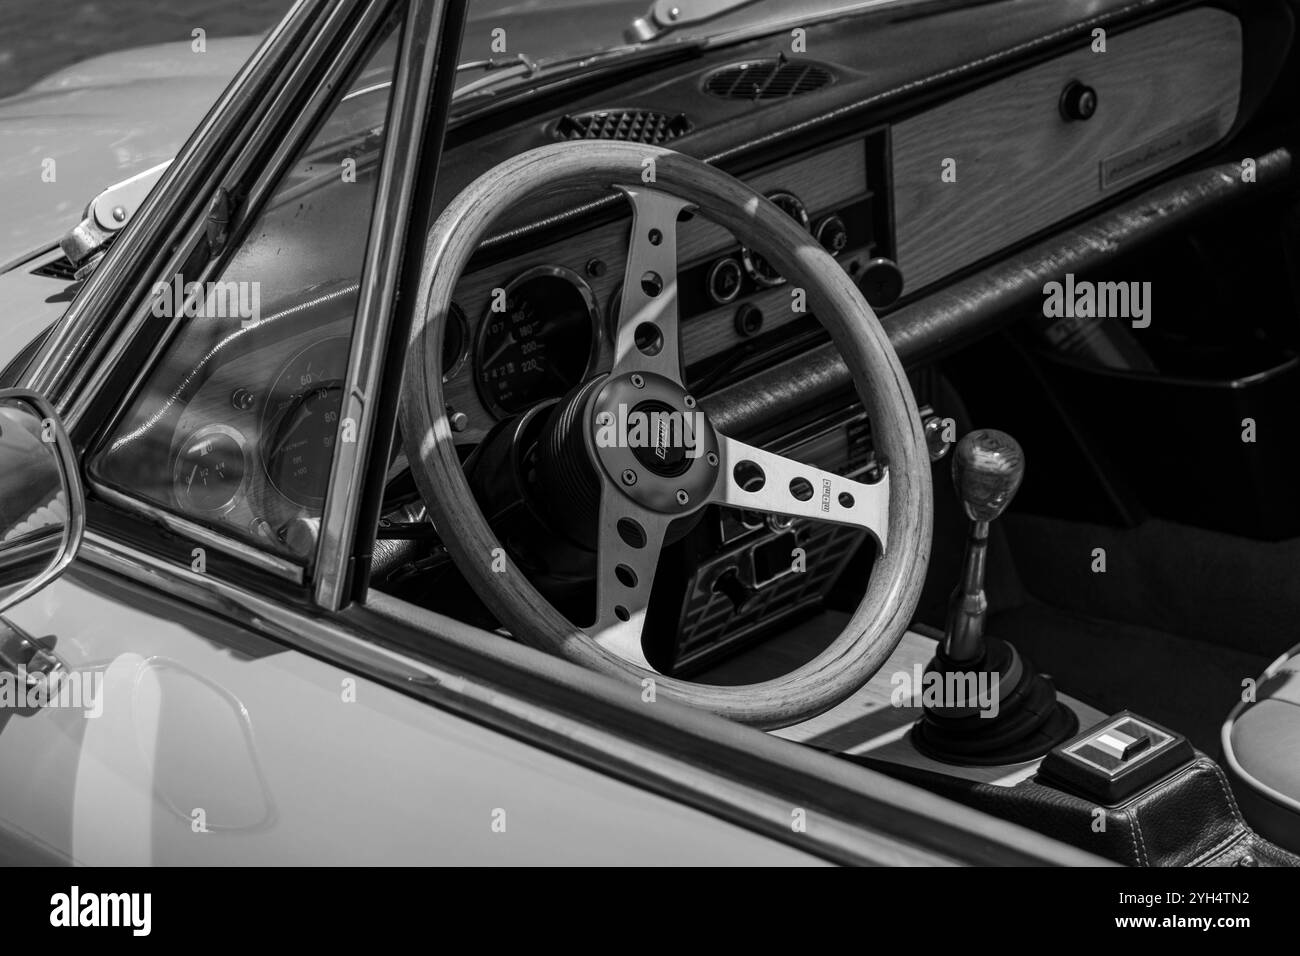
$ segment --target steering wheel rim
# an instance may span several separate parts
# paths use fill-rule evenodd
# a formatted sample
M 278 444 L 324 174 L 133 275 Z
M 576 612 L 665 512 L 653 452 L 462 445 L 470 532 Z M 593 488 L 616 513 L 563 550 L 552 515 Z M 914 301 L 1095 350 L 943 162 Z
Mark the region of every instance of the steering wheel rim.
M 912 617 L 928 564 L 932 524 L 932 479 L 918 411 L 900 362 L 880 322 L 843 269 L 789 216 L 735 177 L 673 150 L 619 142 L 576 142 L 544 146 L 511 158 L 478 178 L 448 205 L 428 234 L 404 373 L 400 420 L 414 479 L 444 543 L 466 579 L 517 639 L 598 671 L 625 679 L 638 695 L 648 677 L 658 694 L 745 724 L 771 729 L 803 721 L 840 703 L 867 682 L 891 655 Z M 796 501 L 792 492 L 781 497 L 782 462 L 816 478 L 822 494 L 798 505 L 797 514 L 867 527 L 881 544 L 865 595 L 840 636 L 814 659 L 781 677 L 749 685 L 703 685 L 656 673 L 618 636 L 645 608 L 611 604 L 610 595 L 623 598 L 605 555 L 599 555 L 598 614 L 592 629 L 573 624 L 550 604 L 509 560 L 501 572 L 503 550 L 475 501 L 458 457 L 446 411 L 440 363 L 444 330 L 454 288 L 474 252 L 499 216 L 541 190 L 591 189 L 593 182 L 623 190 L 634 208 L 613 369 L 603 385 L 591 382 L 580 408 L 588 453 L 602 480 L 600 543 L 614 548 L 619 562 L 640 573 L 645 566 L 612 531 L 619 514 L 642 515 L 669 508 L 668 519 L 716 503 L 767 511 L 768 498 L 787 506 Z M 678 363 L 676 296 L 676 220 L 687 207 L 729 230 L 745 246 L 759 251 L 793 287 L 805 290 L 808 310 L 819 318 L 843 356 L 869 418 L 885 477 L 876 485 L 861 485 L 720 436 L 707 423 L 687 472 L 698 488 L 711 467 L 718 475 L 702 500 L 691 497 L 688 504 L 633 500 L 614 477 L 625 449 L 596 441 L 597 418 L 610 410 L 608 391 L 627 397 L 633 374 L 660 388 L 665 403 L 686 413 Z M 731 467 L 738 453 L 781 476 L 758 493 L 740 490 Z M 633 344 L 636 327 L 648 321 L 663 334 L 663 348 L 649 356 Z M 642 288 L 640 276 L 653 271 L 662 281 L 658 294 Z M 635 593 L 649 596 L 650 582 L 637 572 Z M 645 481 L 645 491 L 662 492 L 663 481 Z M 615 606 L 632 615 L 609 617 Z M 658 550 L 648 564 L 652 581 Z

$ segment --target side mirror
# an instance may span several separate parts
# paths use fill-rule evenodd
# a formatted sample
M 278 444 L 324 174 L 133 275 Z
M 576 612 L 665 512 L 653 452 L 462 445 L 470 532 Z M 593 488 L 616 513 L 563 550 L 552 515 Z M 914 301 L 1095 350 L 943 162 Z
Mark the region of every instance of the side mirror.
M 57 579 L 76 554 L 84 531 L 84 498 L 76 461 L 69 439 L 55 411 L 40 395 L 23 389 L 0 390 L 0 613 Z

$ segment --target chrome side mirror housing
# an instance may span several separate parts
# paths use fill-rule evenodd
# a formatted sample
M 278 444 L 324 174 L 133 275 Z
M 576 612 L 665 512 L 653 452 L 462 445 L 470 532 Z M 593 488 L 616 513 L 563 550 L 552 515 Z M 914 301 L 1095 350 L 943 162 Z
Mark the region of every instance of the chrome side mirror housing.
M 0 614 L 55 580 L 75 557 L 84 533 L 85 511 L 82 485 L 72 445 L 55 410 L 39 394 L 23 389 L 0 389 Z

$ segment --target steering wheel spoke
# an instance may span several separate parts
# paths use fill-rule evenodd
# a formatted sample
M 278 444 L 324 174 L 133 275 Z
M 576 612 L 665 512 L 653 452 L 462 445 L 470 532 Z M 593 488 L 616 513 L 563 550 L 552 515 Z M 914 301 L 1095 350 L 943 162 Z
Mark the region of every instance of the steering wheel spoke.
M 788 673 L 747 685 L 714 685 L 661 674 L 654 679 L 661 696 L 750 725 L 773 729 L 815 716 L 844 701 L 884 666 L 912 617 L 925 579 L 932 527 L 931 467 L 912 388 L 883 327 L 848 273 L 783 209 L 717 167 L 664 147 L 629 142 L 585 141 L 549 144 L 511 158 L 481 176 L 445 207 L 427 238 L 404 372 L 401 426 L 416 484 L 457 567 L 513 636 L 526 643 L 635 685 L 653 672 L 642 645 L 647 609 L 667 529 L 702 522 L 707 503 L 861 526 L 881 543 L 857 608 L 831 643 Z M 478 504 L 450 423 L 442 364 L 443 328 L 461 277 L 491 231 L 538 195 L 595 187 L 621 190 L 633 207 L 617 327 L 600 351 L 609 364 L 537 423 L 537 485 L 555 496 L 557 511 L 590 465 L 597 473 L 599 505 L 574 517 L 597 521 L 597 605 L 579 627 L 523 574 L 504 574 L 482 559 L 503 546 Z M 688 208 L 760 254 L 776 272 L 807 292 L 809 307 L 834 338 L 872 428 L 872 442 L 890 472 L 872 485 L 849 479 L 719 436 L 707 402 L 697 403 L 684 384 L 679 325 L 678 218 Z M 762 472 L 762 487 L 753 484 L 745 462 Z M 653 161 L 654 182 L 643 182 L 649 159 Z
M 742 509 L 856 526 L 869 531 L 876 539 L 883 554 L 887 546 L 889 502 L 889 472 L 884 468 L 881 481 L 869 484 L 843 477 L 719 434 L 719 476 L 711 499 L 714 503 Z
M 652 372 L 677 382 L 681 380 L 677 292 L 677 218 L 682 211 L 692 207 L 691 203 L 666 193 L 647 188 L 620 186 L 633 207 L 633 219 L 614 344 L 613 375 L 631 372 Z
M 640 507 L 608 487 L 602 494 L 598 542 L 597 600 L 595 622 L 585 630 L 598 644 L 627 661 L 654 672 L 642 649 L 642 636 L 645 616 L 665 535 L 670 518 Z

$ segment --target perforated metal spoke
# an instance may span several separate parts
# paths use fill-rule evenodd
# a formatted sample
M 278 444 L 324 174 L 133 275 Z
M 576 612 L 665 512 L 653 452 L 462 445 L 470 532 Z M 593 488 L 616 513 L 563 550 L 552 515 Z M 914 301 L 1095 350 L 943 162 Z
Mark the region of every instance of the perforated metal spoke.
M 876 538 L 883 553 L 887 546 L 889 491 L 889 475 L 886 469 L 880 481 L 869 485 L 772 453 L 719 434 L 720 473 L 711 500 L 716 503 L 742 509 L 832 522 L 864 528 Z
M 597 604 L 595 622 L 585 630 L 597 643 L 624 659 L 648 670 L 653 670 L 645 656 L 641 642 L 645 616 L 669 518 L 643 508 L 608 488 L 603 491 L 600 512 L 597 583 Z
M 691 203 L 649 188 L 620 187 L 632 204 L 634 212 L 615 340 L 613 375 L 631 372 L 651 372 L 680 383 L 680 352 L 678 328 L 677 217 Z

